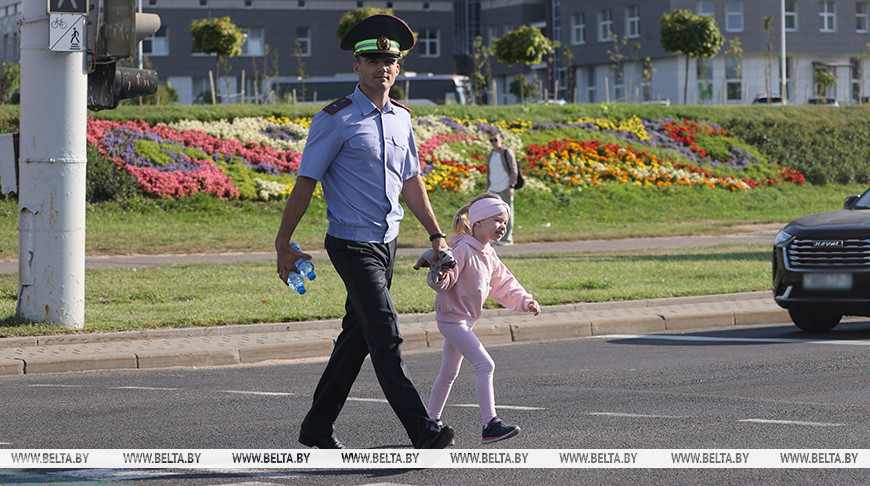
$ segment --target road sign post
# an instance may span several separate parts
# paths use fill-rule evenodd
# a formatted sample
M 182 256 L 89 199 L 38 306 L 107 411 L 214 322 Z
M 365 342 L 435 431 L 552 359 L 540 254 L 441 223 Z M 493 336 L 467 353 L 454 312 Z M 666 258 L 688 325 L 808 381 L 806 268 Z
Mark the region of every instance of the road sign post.
M 75 328 L 84 327 L 85 251 L 86 122 L 86 104 L 87 78 L 84 67 L 84 49 L 51 50 L 52 15 L 61 15 L 82 18 L 87 12 L 87 0 L 51 0 L 47 5 L 37 0 L 25 0 L 22 4 L 21 41 L 21 101 L 19 151 L 19 276 L 17 315 L 28 320 Z M 72 17 L 54 17 L 64 19 L 68 26 L 65 46 L 70 48 L 77 42 L 85 46 L 84 28 L 75 39 L 71 29 Z

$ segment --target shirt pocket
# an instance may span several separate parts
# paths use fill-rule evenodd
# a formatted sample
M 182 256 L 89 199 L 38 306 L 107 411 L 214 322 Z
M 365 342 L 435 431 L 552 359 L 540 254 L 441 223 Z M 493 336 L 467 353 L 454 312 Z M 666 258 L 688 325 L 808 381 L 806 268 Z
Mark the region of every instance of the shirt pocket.
M 365 136 L 356 136 L 349 139 L 345 144 L 344 155 L 351 161 L 364 167 L 370 166 L 375 167 L 381 165 L 381 143 L 379 139 L 375 137 Z
M 387 164 L 395 173 L 402 175 L 406 166 L 405 162 L 408 155 L 408 143 L 407 139 L 399 139 L 395 137 L 388 137 L 385 144 L 385 149 L 388 157 Z

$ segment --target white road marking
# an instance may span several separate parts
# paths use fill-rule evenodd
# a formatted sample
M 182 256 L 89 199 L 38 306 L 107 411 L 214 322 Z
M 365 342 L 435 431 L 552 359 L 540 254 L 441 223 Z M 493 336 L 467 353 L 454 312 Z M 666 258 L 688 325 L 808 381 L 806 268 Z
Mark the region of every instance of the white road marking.
M 496 404 L 496 408 L 501 409 L 521 410 L 530 411 L 536 411 L 547 410 L 546 408 L 521 406 L 505 405 Z M 367 398 L 348 397 L 347 400 L 350 401 L 371 402 L 384 403 L 388 403 L 387 399 Z M 448 404 L 449 407 L 472 408 L 476 408 L 480 406 L 477 404 Z
M 595 416 L 608 416 L 613 417 L 636 418 L 653 418 L 676 419 L 683 419 L 690 418 L 687 416 L 676 416 L 660 415 L 638 414 L 625 413 L 607 412 L 591 412 L 586 415 Z
M 654 334 L 641 335 L 627 334 L 615 334 L 613 335 L 607 335 L 597 336 L 598 339 L 640 339 L 701 342 L 739 342 L 762 343 L 801 343 L 818 344 L 841 345 L 864 346 L 870 346 L 870 340 L 799 339 L 795 338 L 754 338 L 732 337 L 714 337 L 682 335 Z
M 178 391 L 183 389 L 181 388 L 174 388 L 152 387 L 130 386 L 123 386 L 119 387 L 111 387 L 108 389 L 121 390 L 136 390 L 157 391 Z
M 389 402 L 385 399 L 367 398 L 362 398 L 348 397 L 347 400 L 348 401 L 372 402 L 383 403 L 387 403 Z
M 35 387 L 41 387 L 62 388 L 80 388 L 84 387 L 80 385 L 75 385 L 55 384 L 31 384 L 26 386 Z
M 507 405 L 496 404 L 496 409 L 505 409 L 527 411 L 540 411 L 547 410 L 546 408 L 534 407 L 519 406 Z M 448 405 L 448 406 L 464 408 L 478 408 L 480 404 L 457 404 L 453 405 Z
M 269 392 L 249 391 L 227 390 L 221 390 L 220 393 L 241 394 L 249 395 L 272 396 L 293 396 L 293 393 L 279 392 Z
M 176 473 L 159 470 L 139 469 L 115 469 L 108 468 L 104 469 L 91 469 L 71 470 L 47 473 L 56 476 L 72 477 L 87 480 L 107 481 L 120 480 L 133 480 L 158 478 L 177 475 Z
M 802 421 L 780 420 L 758 419 L 742 419 L 737 422 L 755 423 L 768 424 L 793 425 L 819 427 L 839 427 L 844 426 L 847 424 L 837 423 L 832 423 L 810 422 Z
M 281 486 L 281 483 L 271 483 L 256 481 L 245 481 L 247 482 L 231 483 L 217 483 L 212 486 Z

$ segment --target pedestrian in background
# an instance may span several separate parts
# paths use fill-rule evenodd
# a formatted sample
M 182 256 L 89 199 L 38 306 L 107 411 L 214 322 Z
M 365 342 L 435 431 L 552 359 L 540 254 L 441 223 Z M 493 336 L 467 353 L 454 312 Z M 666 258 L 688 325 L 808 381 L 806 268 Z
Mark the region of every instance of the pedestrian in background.
M 437 327 L 445 338 L 441 368 L 430 395 L 428 411 L 432 418 L 439 421 L 454 381 L 458 374 L 463 357 L 471 363 L 476 372 L 476 391 L 483 422 L 482 443 L 486 444 L 509 438 L 519 433 L 519 426 L 506 424 L 496 416 L 493 383 L 494 362 L 473 331 L 473 327 L 480 317 L 485 299 L 489 296 L 511 310 L 532 312 L 537 316 L 541 310 L 539 304 L 524 289 L 500 260 L 490 244 L 502 240 L 511 214 L 508 204 L 491 192 L 477 197 L 470 203 L 459 210 L 454 218 L 451 245 L 456 266 L 446 271 L 435 265 L 431 266 L 427 278 L 428 285 L 438 292 L 435 301 Z
M 294 230 L 307 210 L 316 184 L 320 180 L 327 205 L 328 227 L 324 245 L 335 269 L 345 283 L 347 294 L 341 332 L 336 340 L 332 354 L 314 393 L 312 406 L 300 427 L 299 442 L 307 446 L 322 448 L 345 448 L 335 434 L 334 424 L 346 400 L 365 358 L 369 356 L 384 394 L 416 448 L 444 448 L 453 440 L 454 429 L 436 423 L 429 415 L 408 375 L 400 351 L 402 338 L 398 329 L 398 318 L 390 293 L 399 227 L 404 212 L 399 201 L 400 193 L 409 208 L 429 233 L 433 251 L 449 249 L 432 210 L 422 178 L 408 109 L 388 98 L 389 92 L 400 70 L 399 58 L 414 45 L 414 36 L 407 24 L 392 15 L 375 15 L 360 22 L 345 35 L 340 48 L 353 51 L 355 58 L 353 69 L 360 79 L 354 93 L 327 106 L 313 117 L 295 185 L 285 207 L 276 243 L 278 276 L 285 282 L 298 259 L 311 257 L 289 246 Z M 386 429 L 384 422 L 371 420 L 361 425 L 369 428 Z
M 492 132 L 489 139 L 492 146 L 492 150 L 489 155 L 487 165 L 487 190 L 498 195 L 508 205 L 510 216 L 504 237 L 495 244 L 499 245 L 513 245 L 514 206 L 513 201 L 519 172 L 516 159 L 512 151 L 503 145 L 503 138 L 499 132 Z

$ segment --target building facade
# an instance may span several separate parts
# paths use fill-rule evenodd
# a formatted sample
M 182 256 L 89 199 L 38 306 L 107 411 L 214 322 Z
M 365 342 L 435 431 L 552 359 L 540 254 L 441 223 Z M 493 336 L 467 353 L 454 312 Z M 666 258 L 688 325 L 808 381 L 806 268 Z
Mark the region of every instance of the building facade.
M 580 102 L 669 100 L 673 102 L 698 104 L 747 103 L 764 94 L 781 96 L 781 19 L 783 15 L 781 0 L 634 0 L 584 1 L 550 0 L 551 9 L 557 12 L 562 34 L 559 38 L 564 48 L 570 50 L 574 93 L 559 91 L 561 95 Z M 870 2 L 859 0 L 785 0 L 784 5 L 786 51 L 786 95 L 790 104 L 803 104 L 819 96 L 814 80 L 817 70 L 835 75 L 835 84 L 824 89 L 822 96 L 843 103 L 855 103 L 864 98 L 870 39 Z M 715 57 L 703 61 L 664 51 L 660 43 L 660 19 L 663 13 L 683 8 L 696 14 L 712 16 L 726 40 Z M 683 89 L 686 80 L 686 61 L 688 65 L 688 94 L 684 100 Z
M 593 103 L 624 101 L 705 104 L 747 104 L 761 94 L 780 95 L 781 57 L 781 18 L 785 18 L 786 56 L 786 95 L 789 104 L 803 104 L 819 96 L 815 79 L 818 71 L 834 74 L 834 83 L 821 94 L 842 104 L 864 101 L 870 43 L 870 0 L 785 0 L 783 13 L 781 0 L 266 0 L 142 0 L 142 10 L 161 16 L 162 29 L 141 44 L 147 63 L 158 71 L 161 83 L 170 83 L 179 93 L 182 104 L 206 102 L 213 82 L 226 102 L 287 98 L 291 94 L 280 89 L 298 78 L 321 78 L 352 73 L 352 58 L 338 50 L 335 32 L 344 13 L 363 7 L 390 8 L 418 34 L 418 43 L 403 62 L 403 70 L 419 74 L 473 74 L 476 38 L 490 47 L 497 38 L 522 25 L 535 26 L 560 45 L 552 58 L 535 66 L 508 66 L 490 58 L 489 65 L 477 67 L 492 76 L 485 99 L 492 104 L 511 104 L 520 101 L 508 91 L 517 74 L 539 85 L 541 98 Z M 715 58 L 697 60 L 663 50 L 660 43 L 660 16 L 677 8 L 713 17 L 726 41 Z M 242 54 L 216 67 L 216 57 L 193 52 L 190 23 L 201 18 L 229 16 L 247 35 Z M 19 61 L 17 22 L 21 14 L 21 0 L 0 0 L 0 62 Z M 316 86 L 309 86 L 296 99 L 318 100 Z

